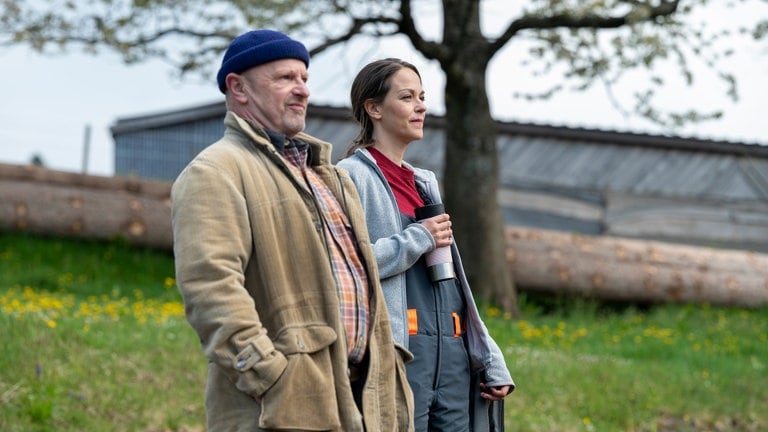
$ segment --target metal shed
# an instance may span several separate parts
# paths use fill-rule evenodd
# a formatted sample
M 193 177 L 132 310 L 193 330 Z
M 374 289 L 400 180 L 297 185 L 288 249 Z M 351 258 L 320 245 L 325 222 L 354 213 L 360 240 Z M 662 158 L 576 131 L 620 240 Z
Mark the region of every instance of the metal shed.
M 500 122 L 497 142 L 501 167 L 499 200 L 508 224 L 594 234 L 602 234 L 768 252 L 768 146 L 722 141 L 510 122 Z M 199 151 L 223 134 L 224 102 L 116 120 L 111 129 L 115 144 L 115 174 L 171 181 Z M 305 131 L 334 144 L 333 159 L 337 161 L 358 131 L 348 108 L 310 105 Z M 416 165 L 431 169 L 441 177 L 444 154 L 444 117 L 428 116 L 424 140 L 410 146 L 405 158 Z

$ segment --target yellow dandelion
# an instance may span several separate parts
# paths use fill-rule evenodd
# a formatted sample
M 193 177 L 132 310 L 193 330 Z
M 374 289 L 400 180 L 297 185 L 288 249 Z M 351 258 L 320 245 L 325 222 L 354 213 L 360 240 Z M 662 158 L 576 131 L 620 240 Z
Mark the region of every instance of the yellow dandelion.
M 172 277 L 166 277 L 164 280 L 164 286 L 167 290 L 168 289 L 174 288 L 176 284 L 176 280 Z

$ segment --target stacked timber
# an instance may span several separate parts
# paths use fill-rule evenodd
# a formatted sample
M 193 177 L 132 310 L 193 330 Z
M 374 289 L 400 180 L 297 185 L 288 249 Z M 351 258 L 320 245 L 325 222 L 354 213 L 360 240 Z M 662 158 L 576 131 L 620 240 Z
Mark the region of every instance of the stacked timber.
M 523 291 L 573 295 L 628 302 L 686 302 L 745 307 L 768 306 L 768 254 L 739 250 L 713 248 L 618 237 L 586 235 L 576 233 L 511 226 L 507 228 L 507 257 L 516 286 Z M 132 178 L 104 177 L 50 170 L 41 167 L 0 164 L 0 231 L 13 232 L 21 231 L 50 236 L 109 240 L 120 238 L 136 245 L 168 250 L 173 246 L 170 219 L 170 183 Z
M 41 235 L 102 240 L 110 240 L 121 238 L 135 245 L 156 248 L 170 249 L 173 241 L 170 226 L 170 186 L 168 182 L 150 181 L 124 177 L 104 177 L 52 170 L 32 165 L 16 165 L 0 164 L 0 231 L 23 231 Z
M 768 255 L 749 251 L 721 249 L 607 236 L 594 236 L 547 230 L 507 227 L 507 257 L 518 289 L 546 293 L 567 293 L 610 300 L 653 303 L 668 302 L 685 303 L 689 302 L 708 303 L 716 305 L 754 307 L 768 305 Z

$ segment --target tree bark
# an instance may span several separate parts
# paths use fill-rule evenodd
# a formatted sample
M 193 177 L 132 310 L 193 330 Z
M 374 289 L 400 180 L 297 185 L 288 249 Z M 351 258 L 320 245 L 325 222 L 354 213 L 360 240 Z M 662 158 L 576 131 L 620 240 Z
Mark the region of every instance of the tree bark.
M 498 153 L 496 147 L 497 129 L 491 116 L 486 91 L 485 73 L 491 57 L 488 43 L 480 31 L 479 2 L 444 1 L 445 23 L 444 46 L 452 48 L 452 56 L 439 59 L 446 74 L 445 96 L 446 116 L 446 158 L 443 173 L 446 207 L 451 216 L 454 234 L 461 249 L 466 274 L 472 289 L 481 297 L 492 300 L 514 316 L 519 316 L 516 288 L 505 259 L 505 248 L 502 213 L 497 199 L 499 183 Z
M 125 178 L 93 176 L 45 169 L 40 167 L 6 165 L 0 164 L 0 231 L 19 231 L 42 235 L 103 240 L 123 239 L 134 245 L 169 250 L 172 246 L 172 235 L 170 227 L 170 183 Z
M 577 295 L 605 300 L 656 303 L 706 303 L 725 306 L 758 307 L 768 304 L 768 255 L 748 251 L 728 250 L 604 236 L 590 236 L 579 234 L 514 227 L 508 227 L 506 231 L 508 250 L 507 259 L 519 289 L 532 292 Z

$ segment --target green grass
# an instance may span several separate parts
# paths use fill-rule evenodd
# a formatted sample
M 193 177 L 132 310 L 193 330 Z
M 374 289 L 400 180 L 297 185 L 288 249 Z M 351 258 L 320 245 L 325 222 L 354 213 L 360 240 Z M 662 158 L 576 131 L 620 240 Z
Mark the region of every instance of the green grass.
M 205 428 L 202 400 L 207 365 L 196 336 L 183 317 L 183 307 L 173 277 L 173 259 L 170 253 L 133 249 L 125 245 L 37 238 L 23 235 L 0 234 L 0 326 L 3 342 L 0 348 L 0 431 L 201 431 Z
M 607 431 L 768 431 L 768 415 L 764 407 L 768 406 L 768 310 L 715 308 L 704 305 L 662 305 L 643 307 L 600 304 L 584 300 L 570 299 L 544 311 L 540 306 L 542 302 L 526 304 L 527 298 L 523 297 L 524 318 L 515 322 L 505 319 L 493 308 L 486 309 L 486 323 L 505 353 L 508 363 L 515 375 L 519 389 L 506 401 L 508 426 L 514 431 L 579 431 L 584 430 Z
M 173 261 L 171 253 L 132 248 L 127 245 L 43 238 L 14 234 L 0 234 L 0 429 L 4 431 L 202 431 L 204 427 L 203 394 L 207 364 L 194 333 L 184 319 L 181 301 L 173 276 Z M 521 294 L 522 318 L 514 320 L 492 306 L 481 305 L 487 326 L 503 350 L 519 388 L 505 400 L 507 431 L 768 431 L 768 308 L 752 310 L 710 307 L 706 305 L 670 305 L 648 306 L 607 304 L 586 300 L 537 297 Z

